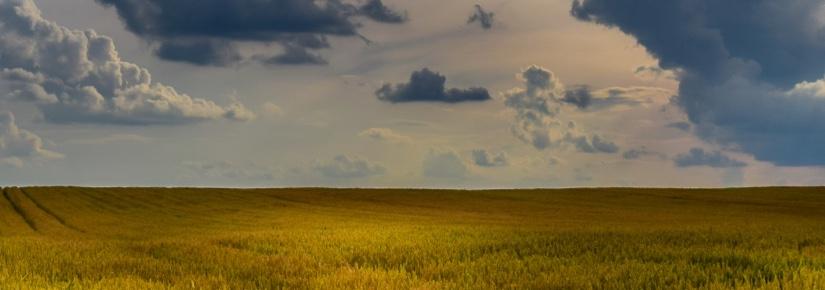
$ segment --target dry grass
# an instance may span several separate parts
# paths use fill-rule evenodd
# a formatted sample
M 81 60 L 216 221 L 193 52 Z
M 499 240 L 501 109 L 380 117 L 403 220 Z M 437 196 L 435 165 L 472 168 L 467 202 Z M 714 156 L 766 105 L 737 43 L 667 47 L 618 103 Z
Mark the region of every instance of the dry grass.
M 776 188 L 729 190 L 674 190 L 606 189 L 507 191 L 344 190 L 318 189 L 269 190 L 110 188 L 5 188 L 0 203 L 0 289 L 462 289 L 825 289 L 825 190 L 810 188 Z

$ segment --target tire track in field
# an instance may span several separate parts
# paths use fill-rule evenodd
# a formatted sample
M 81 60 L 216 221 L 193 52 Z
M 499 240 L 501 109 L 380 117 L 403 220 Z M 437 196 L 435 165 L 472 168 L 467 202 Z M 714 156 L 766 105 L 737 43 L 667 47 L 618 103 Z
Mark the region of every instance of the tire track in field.
M 9 202 L 13 209 L 23 220 L 29 227 L 29 228 L 35 232 L 39 232 L 39 231 L 33 219 L 28 215 L 26 213 L 23 209 L 15 199 L 11 197 L 9 188 L 3 188 L 3 194 L 4 198 Z
M 20 187 L 20 192 L 33 203 L 36 207 L 47 215 L 54 219 L 63 226 L 70 229 L 83 233 L 86 232 L 68 223 L 63 218 L 53 212 L 53 211 L 46 207 L 37 200 L 30 195 L 27 191 Z

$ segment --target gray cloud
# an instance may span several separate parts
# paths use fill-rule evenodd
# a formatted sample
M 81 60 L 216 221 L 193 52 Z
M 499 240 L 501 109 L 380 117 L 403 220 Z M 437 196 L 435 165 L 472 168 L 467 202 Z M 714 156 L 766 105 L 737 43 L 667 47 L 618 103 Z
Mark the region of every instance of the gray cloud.
M 593 96 L 591 90 L 588 86 L 579 86 L 567 90 L 561 100 L 562 102 L 574 105 L 580 109 L 585 109 L 591 105 L 593 101 Z
M 565 137 L 565 141 L 566 141 L 574 145 L 579 152 L 592 154 L 597 153 L 616 153 L 620 150 L 619 146 L 612 142 L 598 135 L 594 135 L 589 138 L 585 136 L 573 136 L 569 134 Z
M 663 159 L 668 158 L 665 154 L 652 151 L 643 146 L 643 147 L 626 150 L 621 156 L 626 160 L 635 160 L 640 159 L 647 156 L 657 156 Z
M 5 164 L 10 164 L 17 167 L 23 166 L 25 162 L 64 158 L 62 154 L 45 149 L 41 138 L 31 132 L 19 128 L 16 123 L 15 117 L 11 112 L 0 113 L 0 165 Z
M 475 6 L 473 16 L 472 14 L 466 23 L 470 24 L 478 22 L 483 29 L 488 30 L 492 28 L 494 24 L 494 13 L 486 11 L 482 6 L 477 4 Z
M 533 65 L 522 71 L 518 78 L 523 81 L 524 86 L 520 88 L 515 88 L 502 93 L 506 106 L 516 112 L 515 122 L 511 127 L 511 131 L 517 138 L 539 150 L 543 150 L 562 143 L 567 142 L 574 144 L 580 151 L 590 153 L 597 152 L 614 153 L 618 151 L 618 146 L 597 135 L 593 136 L 589 139 L 583 136 L 573 138 L 574 123 L 563 120 L 563 111 L 564 105 L 573 105 L 581 111 L 593 111 L 604 110 L 621 105 L 635 106 L 646 102 L 640 98 L 647 98 L 662 94 L 665 90 L 656 88 L 634 87 L 626 88 L 614 87 L 598 90 L 594 90 L 588 86 L 577 86 L 568 88 L 550 71 L 541 67 Z
M 379 100 L 394 103 L 419 102 L 438 102 L 449 103 L 472 102 L 486 101 L 491 99 L 489 92 L 485 88 L 477 87 L 466 89 L 456 89 L 458 88 L 445 89 L 446 77 L 427 68 L 425 68 L 419 71 L 413 72 L 408 83 L 392 84 L 385 84 L 375 92 Z
M 282 55 L 256 56 L 248 59 L 257 61 L 268 60 L 265 64 L 325 64 L 325 60 L 315 53 L 307 51 L 330 47 L 324 38 L 328 35 L 356 37 L 362 37 L 358 31 L 360 25 L 354 18 L 361 16 L 383 23 L 401 23 L 406 21 L 406 15 L 389 9 L 379 0 L 370 0 L 360 7 L 337 0 L 308 1 L 304 0 L 180 0 L 176 1 L 156 0 L 95 0 L 108 7 L 114 7 L 128 30 L 140 37 L 153 43 L 161 43 L 156 53 L 162 59 L 205 65 L 225 66 L 242 62 L 246 58 L 240 57 L 236 46 L 242 42 L 264 44 L 279 43 L 285 48 Z M 320 42 L 295 41 L 296 38 L 324 40 Z
M 583 110 L 595 111 L 609 109 L 620 105 L 631 106 L 640 105 L 649 101 L 642 98 L 666 92 L 664 89 L 647 87 L 612 87 L 596 90 L 586 85 L 579 85 L 567 89 L 559 102 L 576 106 L 578 109 Z
M 649 153 L 645 150 L 641 149 L 631 149 L 626 151 L 622 155 L 624 159 L 628 160 L 632 160 L 639 159 Z
M 734 159 L 725 155 L 719 151 L 707 152 L 703 149 L 699 148 L 693 148 L 687 153 L 679 155 L 674 158 L 674 164 L 678 167 L 691 167 L 704 166 L 716 168 L 734 168 L 747 166 L 747 163 Z
M 425 158 L 422 167 L 422 176 L 440 179 L 462 179 L 466 178 L 468 174 L 468 170 L 466 165 L 459 155 L 453 151 L 439 151 L 431 150 Z
M 192 97 L 178 92 L 174 88 L 152 81 L 150 73 L 138 65 L 121 60 L 111 39 L 90 30 L 83 31 L 73 30 L 43 19 L 39 10 L 31 0 L 0 1 L 0 78 L 0 86 L 5 86 L 11 99 L 35 102 L 47 121 L 57 123 L 159 124 L 177 124 L 223 118 L 235 120 L 246 120 L 253 115 L 240 104 L 235 104 L 231 108 L 222 107 L 211 101 Z
M 358 157 L 352 157 L 344 155 L 339 155 L 330 161 L 317 163 L 312 169 L 327 178 L 344 179 L 364 178 L 386 174 L 386 168 L 378 164 L 374 164 L 368 160 Z
M 328 64 L 327 60 L 318 54 L 310 51 L 305 47 L 292 44 L 284 44 L 284 52 L 281 54 L 266 58 L 258 58 L 262 63 L 270 65 L 304 65 L 308 64 L 317 65 L 324 65 Z
M 534 65 L 527 68 L 519 76 L 524 83 L 524 88 L 516 88 L 504 93 L 505 105 L 516 112 L 516 119 L 510 130 L 516 137 L 540 150 L 544 150 L 552 145 L 551 134 L 551 129 L 559 123 L 552 118 L 558 114 L 560 109 L 556 100 L 563 90 L 563 86 L 551 71 Z
M 669 70 L 665 70 L 658 66 L 639 66 L 633 71 L 636 76 L 641 79 L 650 80 L 658 80 L 663 78 L 673 80 L 677 80 L 678 78 L 674 72 Z
M 478 166 L 485 167 L 504 167 L 509 165 L 509 159 L 507 155 L 503 152 L 499 152 L 498 154 L 493 154 L 484 149 L 472 150 L 472 155 L 474 163 Z
M 706 141 L 737 147 L 758 159 L 782 166 L 825 165 L 825 157 L 819 145 L 825 143 L 825 134 L 821 134 L 825 120 L 825 93 L 819 89 L 825 82 L 819 79 L 825 74 L 825 38 L 821 37 L 825 31 L 821 21 L 822 0 L 793 0 L 780 2 L 764 0 L 751 1 L 681 0 L 673 1 L 591 0 L 573 1 L 572 14 L 579 19 L 617 28 L 634 37 L 654 56 L 659 59 L 659 68 L 679 71 L 680 87 L 676 102 L 684 110 L 695 127 L 694 132 Z

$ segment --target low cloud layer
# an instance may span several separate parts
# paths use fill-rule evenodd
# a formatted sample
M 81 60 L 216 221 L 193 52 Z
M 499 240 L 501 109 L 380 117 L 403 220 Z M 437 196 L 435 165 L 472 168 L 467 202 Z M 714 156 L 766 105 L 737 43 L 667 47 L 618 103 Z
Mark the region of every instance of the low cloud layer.
M 251 164 L 243 166 L 226 161 L 216 161 L 214 162 L 184 162 L 183 165 L 188 171 L 186 177 L 196 177 L 212 179 L 223 179 L 247 181 L 270 181 L 276 179 L 271 170 L 264 168 L 260 168 Z
M 422 166 L 422 176 L 437 179 L 452 179 L 456 180 L 468 178 L 468 169 L 463 159 L 455 152 L 451 150 L 440 151 L 436 150 L 431 150 L 424 159 Z
M 504 152 L 500 152 L 496 154 L 487 151 L 483 149 L 479 149 L 477 150 L 473 150 L 472 153 L 473 160 L 476 165 L 482 167 L 504 167 L 509 165 L 509 160 L 508 156 Z
M 735 168 L 747 166 L 747 163 L 731 158 L 719 151 L 708 152 L 700 148 L 693 148 L 687 153 L 678 155 L 674 158 L 674 162 L 677 167 L 696 167 L 703 166 L 717 168 Z
M 626 160 L 635 160 L 643 158 L 649 156 L 656 156 L 662 159 L 668 158 L 665 154 L 653 151 L 643 146 L 643 147 L 636 148 L 630 149 L 624 152 L 621 156 Z
M 753 1 L 715 0 L 640 1 L 628 0 L 575 0 L 572 7 L 572 15 L 581 20 L 616 28 L 633 37 L 652 55 L 658 59 L 660 68 L 677 72 L 680 82 L 679 93 L 675 101 L 687 114 L 698 136 L 709 142 L 738 148 L 753 155 L 756 159 L 782 166 L 825 166 L 825 154 L 822 155 L 821 144 L 825 143 L 825 113 L 825 95 L 822 90 L 825 72 L 825 37 L 825 28 L 822 24 L 822 0 L 793 0 L 780 2 L 764 0 Z
M 492 29 L 495 21 L 494 16 L 496 15 L 492 12 L 487 12 L 482 6 L 477 4 L 475 6 L 473 14 L 470 17 L 467 22 L 469 24 L 478 23 L 483 29 L 487 30 Z
M 10 165 L 18 167 L 22 167 L 26 162 L 39 161 L 64 158 L 62 154 L 49 150 L 44 148 L 43 140 L 38 136 L 26 130 L 20 129 L 17 125 L 15 117 L 12 113 L 0 113 L 0 166 L 4 165 Z
M 466 89 L 446 88 L 446 77 L 425 67 L 424 69 L 412 73 L 409 82 L 397 84 L 385 84 L 379 89 L 375 93 L 379 100 L 394 103 L 423 102 L 432 102 L 453 103 L 486 101 L 492 99 L 486 88 L 476 87 Z
M 172 87 L 153 81 L 150 73 L 138 65 L 124 61 L 119 56 L 112 39 L 90 30 L 83 31 L 66 28 L 43 18 L 40 11 L 31 0 L 0 1 L 0 87 L 9 92 L 5 97 L 15 100 L 35 103 L 49 122 L 60 123 L 151 124 L 178 124 L 217 119 L 247 120 L 255 116 L 239 103 L 224 108 L 211 101 L 192 97 L 177 91 Z
M 390 9 L 380 0 L 370 0 L 360 6 L 337 0 L 308 1 L 304 0 L 180 0 L 176 1 L 158 0 L 95 0 L 108 7 L 114 7 L 128 30 L 147 41 L 159 44 L 155 54 L 166 60 L 186 62 L 199 65 L 229 66 L 249 60 L 262 62 L 266 64 L 326 64 L 326 61 L 315 51 L 330 47 L 326 36 L 363 37 L 358 31 L 361 25 L 356 18 L 361 17 L 384 23 L 404 23 L 407 19 L 406 14 Z M 255 43 L 265 45 L 277 43 L 284 49 L 280 54 L 257 54 L 250 57 L 242 57 L 239 47 L 245 43 Z
M 386 174 L 386 168 L 379 164 L 375 164 L 366 159 L 359 157 L 354 157 L 343 155 L 338 155 L 332 161 L 321 162 L 317 163 L 313 168 L 314 171 L 327 178 L 340 179 L 347 179 L 364 178 Z
M 619 146 L 612 142 L 598 135 L 594 135 L 589 138 L 585 136 L 576 136 L 568 135 L 564 140 L 575 146 L 578 151 L 584 153 L 610 153 L 608 154 L 616 153 L 620 150 Z
M 402 143 L 400 144 L 412 143 L 412 139 L 387 128 L 370 128 L 363 131 L 358 134 L 359 137 L 368 138 L 372 140 L 391 143 Z

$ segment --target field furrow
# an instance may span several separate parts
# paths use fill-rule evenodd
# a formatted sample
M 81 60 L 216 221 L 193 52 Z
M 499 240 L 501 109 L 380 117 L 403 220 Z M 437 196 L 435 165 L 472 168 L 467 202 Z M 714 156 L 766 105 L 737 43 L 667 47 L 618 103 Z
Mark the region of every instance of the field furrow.
M 26 211 L 21 205 L 21 202 L 18 194 L 17 193 L 19 189 L 15 188 L 3 188 L 3 194 L 5 199 L 9 204 L 14 213 L 22 220 L 23 220 L 28 227 L 33 231 L 38 232 L 38 228 L 34 220 Z
M 5 236 L 12 236 L 32 234 L 34 231 L 34 227 L 29 222 L 21 213 L 14 203 L 12 203 L 7 192 L 8 188 L 2 188 L 2 197 L 0 197 L 0 235 Z
M 53 219 L 63 226 L 72 230 L 83 233 L 84 231 L 70 224 L 62 217 L 40 203 L 37 199 L 33 198 L 33 196 L 29 194 L 27 190 L 21 188 L 20 191 L 25 197 L 32 202 L 36 208 L 44 213 L 44 217 L 47 217 Z
M 10 202 L 15 210 L 26 222 L 33 230 L 41 234 L 62 235 L 77 231 L 68 227 L 55 216 L 46 211 L 34 201 L 20 188 L 13 187 L 4 191 L 4 194 Z

